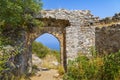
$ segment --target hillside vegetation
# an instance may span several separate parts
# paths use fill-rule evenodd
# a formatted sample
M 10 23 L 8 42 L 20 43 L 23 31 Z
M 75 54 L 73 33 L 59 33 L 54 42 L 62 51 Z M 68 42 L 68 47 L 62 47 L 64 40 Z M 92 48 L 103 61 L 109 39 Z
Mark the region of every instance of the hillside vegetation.
M 119 52 L 110 54 L 108 55 L 102 56 L 104 57 L 97 56 L 93 56 L 93 58 L 89 59 L 84 55 L 79 55 L 75 60 L 71 61 L 68 62 L 68 70 L 67 72 L 64 76 L 64 80 L 120 80 L 120 50 Z
M 58 59 L 56 60 L 60 61 L 60 55 L 59 51 L 55 50 L 52 50 L 42 44 L 42 43 L 34 41 L 32 45 L 32 53 L 35 54 L 40 58 L 44 58 L 48 55 L 53 55 Z

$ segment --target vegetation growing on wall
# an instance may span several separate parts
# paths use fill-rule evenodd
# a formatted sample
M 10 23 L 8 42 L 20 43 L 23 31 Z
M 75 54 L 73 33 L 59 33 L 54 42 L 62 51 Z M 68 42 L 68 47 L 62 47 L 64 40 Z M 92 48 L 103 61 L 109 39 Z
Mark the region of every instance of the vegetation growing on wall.
M 120 13 L 116 13 L 113 17 L 107 17 L 100 20 L 99 21 L 97 24 L 97 27 L 105 27 L 106 25 L 106 27 L 118 24 L 120 21 Z
M 15 61 L 17 55 L 20 55 L 18 54 L 22 51 L 21 50 L 20 51 L 18 47 L 13 47 L 9 45 L 5 46 L 1 45 L 0 48 L 0 80 L 14 80 L 19 79 L 18 75 L 16 74 L 17 70 L 17 67 Z M 15 76 L 16 75 L 18 76 Z

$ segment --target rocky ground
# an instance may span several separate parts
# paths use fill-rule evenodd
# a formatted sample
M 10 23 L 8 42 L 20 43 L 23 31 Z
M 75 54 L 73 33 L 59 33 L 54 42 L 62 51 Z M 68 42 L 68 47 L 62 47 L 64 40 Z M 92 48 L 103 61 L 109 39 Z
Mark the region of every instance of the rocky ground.
M 33 58 L 32 56 L 33 60 L 32 58 L 33 65 L 36 65 L 38 69 L 35 70 L 35 74 L 29 78 L 32 80 L 62 80 L 62 79 L 59 74 L 57 69 L 56 69 L 59 64 L 56 60 L 55 57 L 49 55 L 43 59 L 38 58 L 37 56 L 33 54 Z

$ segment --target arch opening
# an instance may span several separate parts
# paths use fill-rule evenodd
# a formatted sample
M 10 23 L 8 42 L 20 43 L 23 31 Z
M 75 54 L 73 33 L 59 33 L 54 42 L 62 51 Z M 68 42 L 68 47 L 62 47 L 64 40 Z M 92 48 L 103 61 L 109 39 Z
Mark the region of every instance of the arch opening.
M 59 68 L 57 67 L 61 66 L 61 44 L 59 43 L 61 43 L 59 39 L 60 38 L 58 38 L 54 35 L 49 33 L 45 33 L 41 35 L 33 41 L 32 46 L 32 54 L 33 52 L 32 59 L 33 65 L 37 65 L 38 66 L 42 68 L 50 69 L 51 67 L 51 69 L 54 68 Z M 38 56 L 41 60 L 42 62 L 40 64 L 36 64 L 38 60 L 34 60 L 34 56 L 35 58 L 34 54 Z M 35 61 L 35 64 L 34 63 Z
M 54 50 L 60 51 L 60 42 L 58 38 L 52 34 L 47 33 L 43 33 L 45 34 L 40 35 L 35 41 L 42 43 L 43 45 L 48 47 L 49 49 Z

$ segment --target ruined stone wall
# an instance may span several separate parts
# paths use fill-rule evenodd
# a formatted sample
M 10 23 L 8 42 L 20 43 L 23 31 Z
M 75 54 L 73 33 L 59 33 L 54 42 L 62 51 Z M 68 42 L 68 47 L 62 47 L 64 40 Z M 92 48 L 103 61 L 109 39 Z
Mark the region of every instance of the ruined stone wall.
M 120 24 L 114 24 L 116 25 L 112 25 L 108 27 L 96 28 L 95 31 L 95 42 L 97 51 L 101 54 L 108 54 L 114 52 L 112 53 L 119 51 L 120 49 Z
M 58 19 L 69 20 L 70 24 L 70 26 L 67 26 L 66 29 L 66 48 L 67 58 L 74 58 L 78 55 L 76 54 L 80 52 L 87 54 L 85 53 L 89 53 L 91 47 L 95 45 L 94 38 L 95 40 L 95 33 L 94 35 L 95 27 L 93 25 L 98 19 L 98 18 L 93 16 L 90 12 L 89 10 L 74 10 L 72 11 L 63 9 L 60 9 L 56 10 L 50 10 L 42 11 L 40 16 L 39 14 L 37 17 L 48 18 L 53 18 Z
M 107 54 L 117 52 L 120 48 L 120 36 L 119 38 L 120 34 L 120 13 L 116 13 L 115 15 L 111 17 L 107 17 L 98 21 L 96 25 L 97 27 L 95 29 L 95 42 L 96 50 L 97 50 L 99 54 Z
M 66 33 L 67 33 L 66 36 L 66 42 L 67 40 L 66 45 L 68 58 L 75 58 L 76 57 L 78 53 L 83 53 L 88 56 L 90 56 L 90 53 L 89 55 L 91 47 L 94 47 L 95 45 L 95 32 L 94 34 L 95 29 L 94 26 L 85 27 L 78 25 L 80 26 L 76 26 L 72 27 L 74 26 L 68 27 L 67 26 Z
M 31 32 L 28 32 L 23 29 L 19 30 L 16 30 L 14 33 L 11 29 L 7 29 L 12 31 L 5 32 L 4 35 L 7 39 L 7 37 L 13 42 L 12 46 L 17 46 L 24 50 L 18 55 L 15 61 L 18 70 L 17 72 L 21 74 L 26 73 L 30 73 L 32 69 L 32 49 L 31 45 L 34 39 L 38 37 L 40 35 L 46 32 L 52 34 L 58 38 L 61 44 L 61 58 L 63 66 L 66 66 L 66 58 L 69 59 L 73 59 L 78 56 L 76 55 L 79 53 L 83 53 L 88 56 L 91 56 L 90 52 L 92 47 L 96 47 L 96 50 L 100 53 L 109 53 L 118 51 L 120 48 L 120 36 L 119 38 L 120 30 L 120 23 L 119 25 L 120 19 L 120 14 L 116 14 L 114 17 L 108 18 L 102 20 L 98 20 L 98 18 L 93 16 L 88 10 L 76 10 L 72 11 L 63 9 L 60 9 L 56 10 L 44 10 L 39 13 L 36 17 L 37 19 L 42 20 L 43 20 L 43 23 L 45 23 L 44 27 L 40 29 L 38 27 L 34 29 L 31 29 Z M 18 36 L 15 32 L 20 33 L 20 36 Z M 101 28 L 97 27 L 99 26 L 103 26 Z M 110 27 L 103 27 L 107 25 L 108 26 Z M 112 26 L 110 26 L 112 22 Z M 7 33 L 10 32 L 12 33 Z M 67 57 L 66 55 L 67 53 Z

